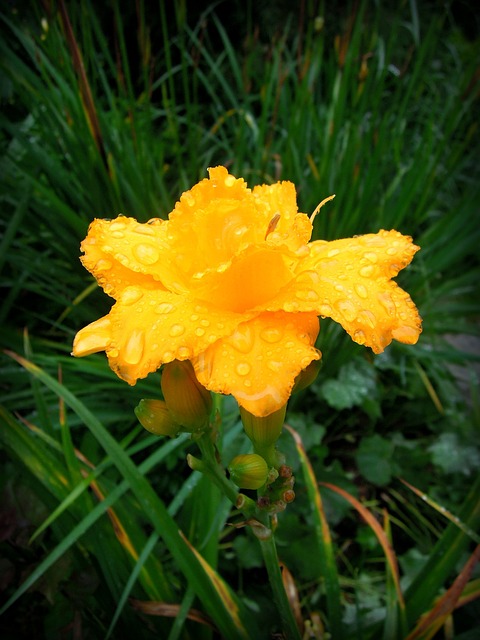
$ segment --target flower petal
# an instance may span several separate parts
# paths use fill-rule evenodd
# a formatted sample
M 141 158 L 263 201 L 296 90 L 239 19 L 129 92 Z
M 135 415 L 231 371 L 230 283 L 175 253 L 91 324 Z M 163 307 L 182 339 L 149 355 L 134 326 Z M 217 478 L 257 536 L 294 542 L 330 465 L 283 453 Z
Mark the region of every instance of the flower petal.
M 72 355 L 79 357 L 87 356 L 107 349 L 111 342 L 111 324 L 109 316 L 107 315 L 91 323 L 82 329 L 76 334 L 73 345 Z
M 421 331 L 421 319 L 416 308 L 409 295 L 390 279 L 409 263 L 418 249 L 412 242 L 411 238 L 394 231 L 381 231 L 377 233 L 330 242 L 318 241 L 310 243 L 310 253 L 297 267 L 298 275 L 275 299 L 262 308 L 273 311 L 280 309 L 290 312 L 315 312 L 339 322 L 357 343 L 371 347 L 375 353 L 381 353 L 393 339 L 409 344 L 415 344 Z
M 147 290 L 133 286 L 125 289 L 117 302 L 110 311 L 111 335 L 107 351 L 110 367 L 123 379 L 133 385 L 139 379 L 158 369 L 163 364 L 175 360 L 186 360 L 194 357 L 220 339 L 233 333 L 240 322 L 244 321 L 247 316 L 217 309 L 193 299 L 160 290 Z
M 239 325 L 233 334 L 216 342 L 192 360 L 199 382 L 212 391 L 225 394 L 232 394 L 241 406 L 254 415 L 261 417 L 268 415 L 280 408 L 287 402 L 296 377 L 313 360 L 317 360 L 322 356 L 313 346 L 319 331 L 319 322 L 315 314 L 289 314 L 278 312 L 276 313 L 265 313 Z
M 160 219 L 154 219 L 144 225 L 132 218 L 120 216 L 112 221 L 96 219 L 90 225 L 88 234 L 80 248 L 86 253 L 81 259 L 83 264 L 95 277 L 107 294 L 117 298 L 126 286 L 137 285 L 146 288 L 163 288 L 163 284 L 172 291 L 185 292 L 185 284 L 179 282 L 180 276 L 173 260 L 175 253 L 170 247 L 166 233 L 168 223 Z

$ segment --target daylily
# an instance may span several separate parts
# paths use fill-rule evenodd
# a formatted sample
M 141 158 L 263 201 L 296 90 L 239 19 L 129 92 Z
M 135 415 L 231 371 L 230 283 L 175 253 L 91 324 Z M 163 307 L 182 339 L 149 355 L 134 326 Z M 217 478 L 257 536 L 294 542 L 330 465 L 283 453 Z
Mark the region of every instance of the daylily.
M 244 180 L 230 175 L 225 167 L 210 168 L 208 177 L 183 194 L 167 220 L 155 218 L 144 224 L 123 215 L 111 221 L 94 219 L 82 244 L 82 262 L 116 303 L 108 314 L 79 331 L 74 342 L 73 355 L 84 356 L 105 349 L 111 368 L 130 385 L 172 360 L 190 360 L 201 385 L 214 392 L 233 395 L 242 407 L 258 417 L 269 415 L 287 402 L 297 375 L 322 354 L 315 348 L 320 316 L 329 317 L 342 325 L 356 343 L 368 346 L 378 354 L 394 339 L 407 344 L 415 344 L 421 331 L 421 320 L 410 296 L 391 280 L 409 263 L 418 249 L 410 238 L 392 230 L 329 242 L 320 240 L 311 242 L 312 219 L 297 211 L 295 187 L 290 181 L 248 188 Z

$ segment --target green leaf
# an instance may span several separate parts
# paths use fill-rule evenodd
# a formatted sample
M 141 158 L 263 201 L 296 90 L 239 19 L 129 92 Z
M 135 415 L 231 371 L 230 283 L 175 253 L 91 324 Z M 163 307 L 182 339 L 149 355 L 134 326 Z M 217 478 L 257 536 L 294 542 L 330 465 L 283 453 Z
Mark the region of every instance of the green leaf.
M 332 408 L 339 410 L 349 409 L 355 406 L 361 406 L 367 399 L 370 405 L 375 398 L 377 391 L 375 373 L 374 367 L 364 360 L 357 359 L 342 366 L 336 379 L 328 380 L 321 385 L 321 393 L 323 397 Z
M 363 438 L 361 441 L 355 456 L 358 468 L 361 474 L 370 482 L 379 486 L 385 485 L 389 483 L 396 469 L 393 459 L 393 455 L 395 447 L 391 441 L 376 434 L 375 435 Z

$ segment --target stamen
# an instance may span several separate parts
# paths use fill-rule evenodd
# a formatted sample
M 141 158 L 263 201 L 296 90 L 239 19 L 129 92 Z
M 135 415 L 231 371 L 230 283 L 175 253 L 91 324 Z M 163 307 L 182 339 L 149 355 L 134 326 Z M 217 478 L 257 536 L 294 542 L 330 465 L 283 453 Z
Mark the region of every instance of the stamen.
M 316 207 L 314 211 L 310 217 L 310 223 L 311 221 L 312 225 L 316 215 L 322 207 L 326 203 L 334 198 L 335 198 L 335 194 L 334 194 L 330 196 L 321 201 L 319 205 Z
M 281 215 L 280 213 L 276 213 L 272 218 L 269 223 L 266 232 L 264 240 L 265 239 L 266 240 L 269 234 L 273 232 L 276 228 L 280 219 Z

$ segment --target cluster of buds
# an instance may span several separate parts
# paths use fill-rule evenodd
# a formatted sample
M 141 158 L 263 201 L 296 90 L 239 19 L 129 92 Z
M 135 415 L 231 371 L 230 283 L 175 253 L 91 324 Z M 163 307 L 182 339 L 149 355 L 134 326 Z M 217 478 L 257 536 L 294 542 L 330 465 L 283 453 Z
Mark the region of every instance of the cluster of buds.
M 135 413 L 139 421 L 146 430 L 156 435 L 174 437 L 180 432 L 200 433 L 208 426 L 212 405 L 211 394 L 197 381 L 191 362 L 174 360 L 164 366 L 161 381 L 161 388 L 165 400 L 149 399 L 143 399 L 135 409 Z
M 284 464 L 278 468 L 278 476 L 274 482 L 266 485 L 264 490 L 257 500 L 258 507 L 272 515 L 285 510 L 287 504 L 292 502 L 295 498 L 295 494 L 293 490 L 295 479 L 293 475 L 291 467 Z

